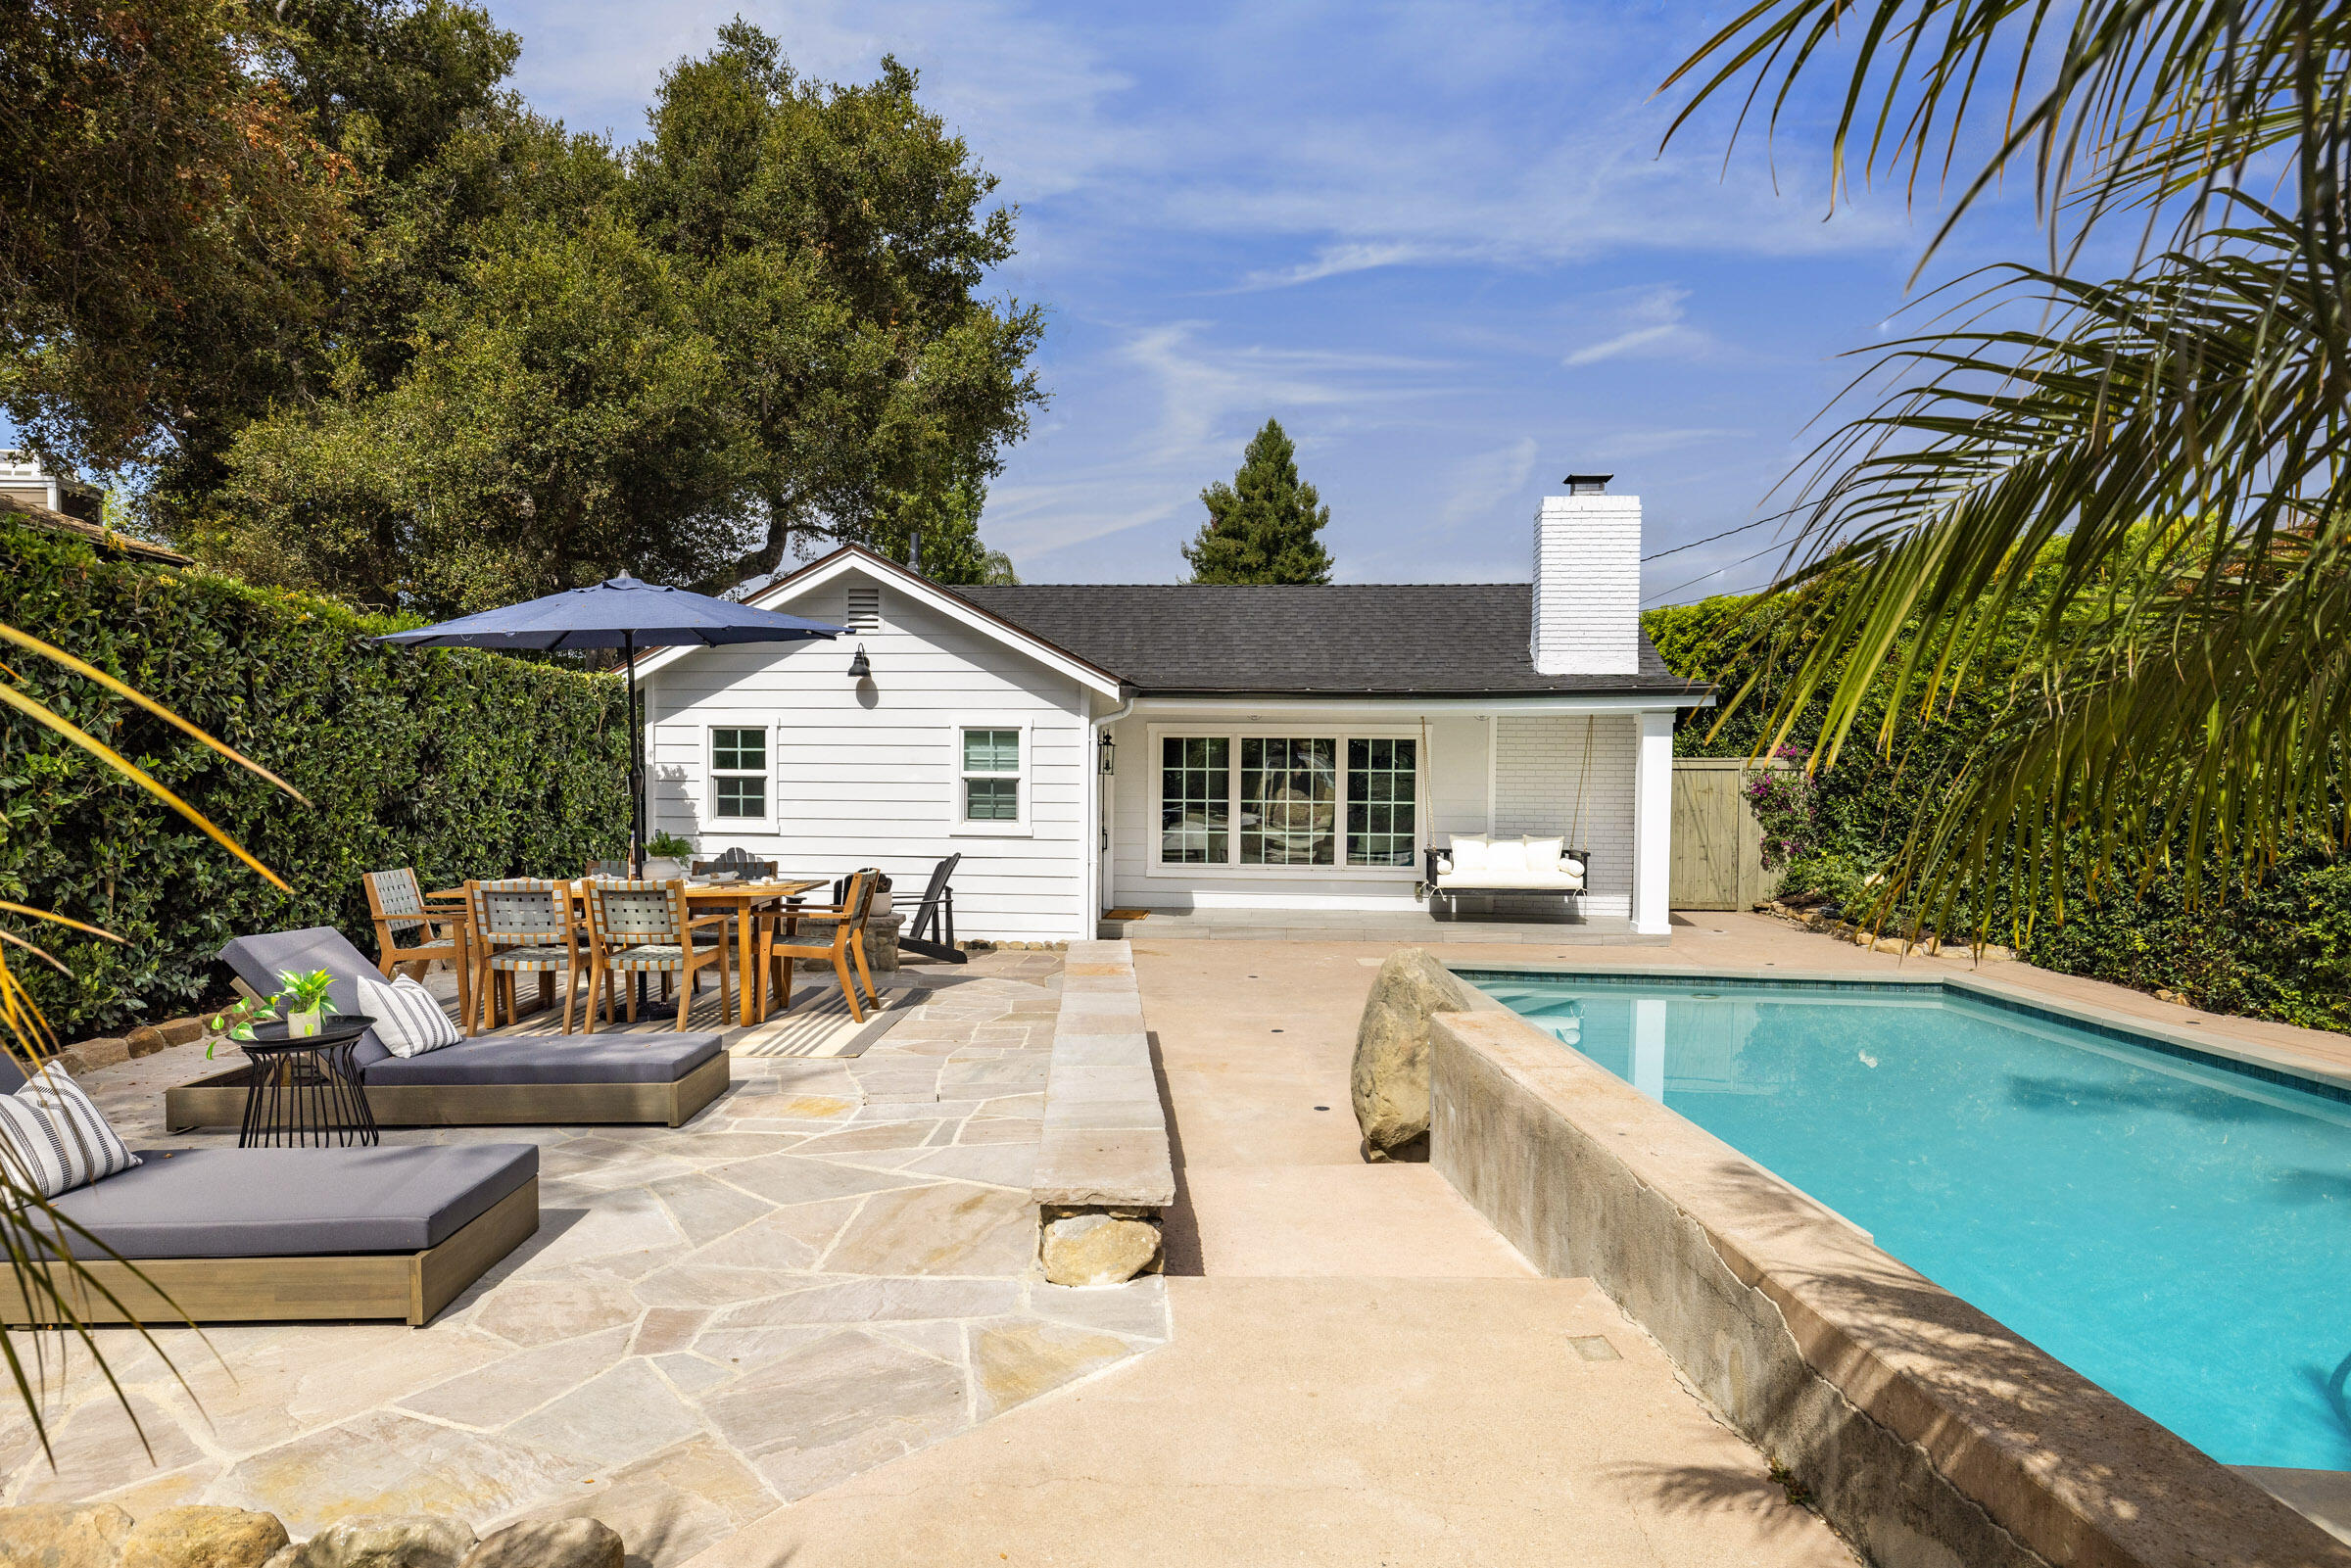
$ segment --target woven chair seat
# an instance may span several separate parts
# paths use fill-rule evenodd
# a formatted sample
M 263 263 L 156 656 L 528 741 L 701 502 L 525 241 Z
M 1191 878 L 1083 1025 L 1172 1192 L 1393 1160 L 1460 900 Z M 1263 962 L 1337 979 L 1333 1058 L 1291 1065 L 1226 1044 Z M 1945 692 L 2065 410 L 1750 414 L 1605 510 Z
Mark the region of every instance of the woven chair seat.
M 678 944 L 643 944 L 611 953 L 607 961 L 612 968 L 636 970 L 660 970 L 681 968 L 685 961 L 685 952 Z
M 531 946 L 513 948 L 493 953 L 488 961 L 492 969 L 520 972 L 538 972 L 563 969 L 571 959 L 567 949 L 559 946 Z

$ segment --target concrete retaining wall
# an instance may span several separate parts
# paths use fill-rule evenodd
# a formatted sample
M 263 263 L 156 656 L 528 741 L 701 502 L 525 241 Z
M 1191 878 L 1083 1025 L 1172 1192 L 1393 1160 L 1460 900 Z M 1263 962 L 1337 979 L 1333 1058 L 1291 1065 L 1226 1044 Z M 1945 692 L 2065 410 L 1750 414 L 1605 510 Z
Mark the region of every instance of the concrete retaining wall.
M 1593 1278 L 1666 1348 L 1687 1377 L 1750 1439 L 1812 1492 L 1819 1510 L 1884 1568 L 2015 1568 L 2038 1564 L 2200 1568 L 2221 1564 L 2351 1564 L 2351 1547 L 1870 1244 L 1864 1234 L 1693 1124 L 1509 1013 L 1441 1014 L 1431 1022 L 1431 1160 L 1453 1184 L 1548 1276 Z M 1703 1501 L 1709 1478 L 1660 1470 L 1655 1484 Z

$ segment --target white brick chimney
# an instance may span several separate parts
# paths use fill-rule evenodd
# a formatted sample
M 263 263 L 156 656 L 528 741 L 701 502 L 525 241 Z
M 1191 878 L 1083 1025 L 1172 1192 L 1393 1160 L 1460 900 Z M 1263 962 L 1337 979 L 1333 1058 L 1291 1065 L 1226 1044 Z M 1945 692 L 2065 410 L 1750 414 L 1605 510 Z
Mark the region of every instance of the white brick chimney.
M 1642 512 L 1638 497 L 1606 495 L 1607 475 L 1570 475 L 1567 495 L 1544 498 L 1534 528 L 1531 655 L 1536 672 L 1549 675 L 1606 675 L 1638 673 Z

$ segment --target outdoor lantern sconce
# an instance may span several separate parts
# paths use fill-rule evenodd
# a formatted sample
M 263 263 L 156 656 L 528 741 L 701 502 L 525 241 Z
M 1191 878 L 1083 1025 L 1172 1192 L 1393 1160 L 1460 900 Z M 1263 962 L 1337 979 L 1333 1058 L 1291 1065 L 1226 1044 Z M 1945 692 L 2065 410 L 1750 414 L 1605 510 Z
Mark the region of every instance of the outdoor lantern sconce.
M 848 674 L 852 680 L 861 682 L 871 677 L 871 666 L 864 644 L 859 644 L 848 669 Z
M 1115 741 L 1109 733 L 1105 732 L 1100 736 L 1099 746 L 1099 772 L 1104 775 L 1115 775 Z

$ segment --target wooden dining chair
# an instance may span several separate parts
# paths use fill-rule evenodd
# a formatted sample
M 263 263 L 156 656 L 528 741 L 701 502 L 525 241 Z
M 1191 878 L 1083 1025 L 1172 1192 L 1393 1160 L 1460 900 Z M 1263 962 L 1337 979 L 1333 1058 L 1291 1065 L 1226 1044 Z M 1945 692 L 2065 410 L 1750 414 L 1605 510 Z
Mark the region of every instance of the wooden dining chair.
M 672 974 L 680 977 L 676 1029 L 685 1031 L 702 969 L 716 967 L 722 1019 L 731 1011 L 726 946 L 722 938 L 727 919 L 723 913 L 695 918 L 687 901 L 687 883 L 681 879 L 663 881 L 590 881 L 585 886 L 590 915 L 588 1032 L 595 1032 L 597 1008 L 600 999 L 606 1023 L 613 1022 L 613 978 L 619 976 L 627 993 L 627 1019 L 634 1023 L 638 1015 L 635 976 L 648 972 L 661 974 L 666 995 Z
M 878 994 L 872 983 L 864 944 L 864 926 L 882 877 L 878 869 L 868 868 L 853 874 L 838 906 L 787 910 L 761 918 L 758 962 L 776 990 L 780 1012 L 790 1011 L 794 960 L 829 962 L 839 980 L 854 1021 L 863 1022 L 864 1015 L 851 974 L 851 960 L 873 1006 L 879 1007 Z
M 462 1027 L 471 1029 L 471 980 L 467 945 L 467 913 L 464 900 L 434 900 L 423 897 L 411 867 L 363 874 L 362 879 L 378 940 L 380 973 L 388 981 L 402 966 L 413 965 L 413 976 L 422 982 L 432 960 L 448 960 L 456 975 Z
M 519 974 L 536 974 L 545 984 L 558 969 L 566 973 L 562 1032 L 571 1033 L 580 970 L 580 943 L 571 913 L 569 885 L 549 879 L 511 879 L 465 883 L 472 919 L 476 992 L 483 997 L 484 1028 L 495 1028 L 499 1002 L 503 994 L 509 1025 L 519 1021 L 513 980 Z

